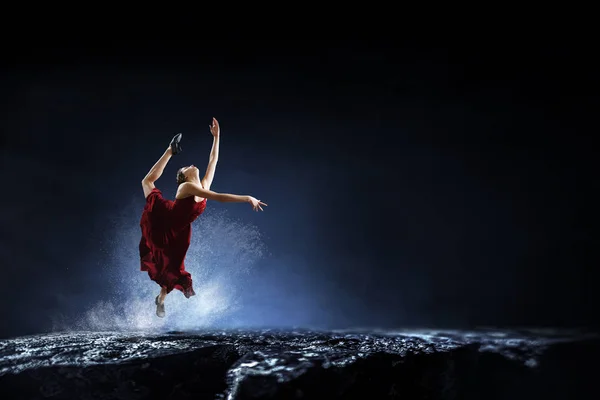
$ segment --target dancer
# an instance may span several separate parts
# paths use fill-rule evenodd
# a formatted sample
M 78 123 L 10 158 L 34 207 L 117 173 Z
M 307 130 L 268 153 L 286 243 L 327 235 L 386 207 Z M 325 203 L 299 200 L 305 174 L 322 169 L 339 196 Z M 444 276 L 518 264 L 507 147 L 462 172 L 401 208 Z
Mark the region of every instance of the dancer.
M 219 193 L 210 190 L 219 156 L 220 127 L 218 122 L 214 117 L 210 129 L 213 136 L 213 144 L 204 178 L 200 179 L 198 168 L 192 165 L 178 169 L 176 178 L 178 187 L 174 202 L 163 198 L 162 193 L 154 184 L 161 176 L 166 165 L 172 156 L 181 152 L 182 133 L 175 136 L 162 156 L 151 169 L 142 181 L 142 186 L 146 202 L 140 222 L 142 236 L 139 246 L 142 271 L 147 271 L 150 278 L 162 287 L 155 301 L 157 317 L 165 317 L 164 303 L 166 295 L 174 289 L 181 290 L 187 299 L 195 294 L 190 273 L 185 270 L 184 260 L 191 241 L 191 224 L 205 211 L 207 199 L 223 202 L 231 202 L 250 203 L 255 211 L 262 211 L 267 204 L 251 196 Z

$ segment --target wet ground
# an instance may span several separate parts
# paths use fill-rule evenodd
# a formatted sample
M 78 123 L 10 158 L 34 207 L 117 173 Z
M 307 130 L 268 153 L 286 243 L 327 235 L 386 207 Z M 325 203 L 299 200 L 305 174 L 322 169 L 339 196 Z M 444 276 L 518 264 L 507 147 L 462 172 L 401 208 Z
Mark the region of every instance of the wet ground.
M 86 332 L 56 333 L 0 340 L 0 398 L 5 399 L 170 399 L 305 399 L 322 398 L 367 399 L 420 398 L 435 399 L 574 398 L 580 391 L 583 396 L 595 380 L 585 361 L 597 365 L 600 354 L 600 339 L 597 334 L 572 331 L 538 330 L 486 330 L 475 331 L 320 331 L 242 330 L 155 333 L 141 332 Z

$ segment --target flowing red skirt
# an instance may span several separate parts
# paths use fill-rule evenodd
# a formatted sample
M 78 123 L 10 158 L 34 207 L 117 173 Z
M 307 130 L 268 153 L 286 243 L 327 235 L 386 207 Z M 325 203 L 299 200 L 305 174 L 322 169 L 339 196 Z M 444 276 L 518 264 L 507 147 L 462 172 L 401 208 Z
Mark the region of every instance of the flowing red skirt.
M 147 271 L 150 278 L 169 292 L 175 289 L 182 291 L 187 298 L 195 295 L 192 284 L 192 278 L 190 273 L 186 271 L 184 262 L 191 239 L 191 224 L 206 209 L 206 198 L 201 202 L 196 202 L 193 196 L 173 201 L 164 199 L 160 190 L 154 188 L 146 199 L 146 203 L 141 217 L 140 224 L 142 235 L 139 246 L 142 271 Z

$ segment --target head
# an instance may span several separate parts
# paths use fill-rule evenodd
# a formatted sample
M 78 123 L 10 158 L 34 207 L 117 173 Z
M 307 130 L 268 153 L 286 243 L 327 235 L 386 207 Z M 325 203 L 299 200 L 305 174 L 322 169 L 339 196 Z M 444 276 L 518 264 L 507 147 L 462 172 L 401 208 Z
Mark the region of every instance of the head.
M 198 168 L 193 165 L 188 166 L 180 168 L 177 173 L 176 180 L 178 185 L 185 182 L 195 181 L 199 181 L 199 172 Z

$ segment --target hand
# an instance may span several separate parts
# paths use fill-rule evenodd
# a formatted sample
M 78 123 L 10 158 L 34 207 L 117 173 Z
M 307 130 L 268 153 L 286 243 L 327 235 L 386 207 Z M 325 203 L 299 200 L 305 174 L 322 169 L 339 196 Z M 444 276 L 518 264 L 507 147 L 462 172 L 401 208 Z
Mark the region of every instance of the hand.
M 251 196 L 248 196 L 248 200 L 252 205 L 254 211 L 264 211 L 261 205 L 263 206 L 267 206 L 267 204 Z
M 220 129 L 218 121 L 213 117 L 212 121 L 212 125 L 209 125 L 210 130 L 211 134 L 215 137 L 219 137 L 220 135 Z

